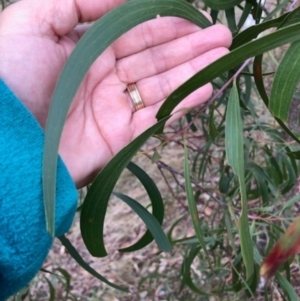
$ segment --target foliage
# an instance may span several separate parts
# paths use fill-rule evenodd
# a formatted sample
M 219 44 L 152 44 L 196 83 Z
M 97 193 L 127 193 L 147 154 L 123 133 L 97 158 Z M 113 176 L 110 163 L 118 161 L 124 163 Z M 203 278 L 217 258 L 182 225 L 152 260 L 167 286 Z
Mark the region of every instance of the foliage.
M 174 247 L 180 247 L 183 253 L 182 267 L 179 272 L 181 283 L 166 300 L 178 300 L 187 289 L 190 300 L 209 300 L 210 296 L 220 299 L 256 299 L 261 295 L 262 300 L 274 300 L 274 292 L 278 290 L 283 300 L 298 300 L 290 267 L 298 262 L 290 260 L 277 272 L 275 281 L 269 281 L 263 289 L 259 288 L 260 275 L 259 268 L 263 260 L 294 218 L 295 213 L 294 206 L 300 199 L 296 192 L 299 170 L 299 121 L 298 112 L 299 50 L 300 8 L 295 7 L 295 2 L 277 0 L 276 5 L 250 0 L 242 1 L 205 0 L 193 2 L 210 13 L 214 22 L 221 22 L 228 25 L 234 37 L 230 53 L 199 72 L 170 95 L 157 114 L 158 123 L 137 138 L 120 152 L 99 174 L 89 189 L 80 211 L 81 233 L 87 248 L 93 256 L 105 256 L 103 225 L 108 203 L 116 182 L 126 166 L 139 180 L 148 193 L 153 211 L 152 215 L 134 200 L 123 194 L 116 194 L 136 212 L 147 225 L 149 230 L 137 243 L 121 252 L 138 250 L 151 242 L 154 238 L 161 249 L 170 251 L 170 244 Z M 73 97 L 88 68 L 102 51 L 119 36 L 134 26 L 157 15 L 173 15 L 185 18 L 203 27 L 210 26 L 199 11 L 183 0 L 130 0 L 94 24 L 93 28 L 82 38 L 63 71 L 54 95 L 46 131 L 44 181 L 45 200 L 49 232 L 53 233 L 55 170 L 58 144 L 65 117 Z M 174 231 L 183 220 L 176 220 L 166 236 L 162 231 L 163 201 L 158 189 L 146 172 L 129 162 L 153 134 L 162 142 L 154 149 L 144 151 L 146 160 L 153 160 L 159 169 L 170 172 L 178 185 L 181 175 L 185 176 L 186 197 L 191 220 L 195 229 L 195 236 L 178 239 Z M 162 134 L 162 126 L 175 106 L 193 91 L 212 80 L 216 92 L 206 105 L 192 111 L 167 133 Z M 158 155 L 162 146 L 170 142 L 182 145 L 186 153 L 182 160 L 182 174 L 164 163 Z M 141 277 L 141 284 L 163 278 L 154 273 Z M 176 193 L 167 182 L 171 194 L 175 199 L 182 188 L 179 184 Z M 209 206 L 213 212 L 208 219 L 204 213 Z M 95 43 L 93 47 L 83 47 L 89 39 Z M 244 30 L 243 25 L 253 19 L 253 25 Z M 71 249 L 70 242 L 63 237 L 61 241 Z M 78 259 L 77 252 L 69 252 Z M 89 61 L 79 60 L 84 55 Z M 50 297 L 53 289 L 49 282 Z

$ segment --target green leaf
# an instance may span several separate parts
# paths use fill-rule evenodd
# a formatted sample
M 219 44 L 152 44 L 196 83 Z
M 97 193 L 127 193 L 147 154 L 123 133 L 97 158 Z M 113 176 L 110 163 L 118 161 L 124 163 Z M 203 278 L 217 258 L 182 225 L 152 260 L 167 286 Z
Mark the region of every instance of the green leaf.
M 169 241 L 156 218 L 150 213 L 141 205 L 136 201 L 128 196 L 120 193 L 114 192 L 113 194 L 119 198 L 132 208 L 133 211 L 140 217 L 147 227 L 151 233 L 160 250 L 162 251 L 171 253 L 172 252 L 172 248 Z
M 288 13 L 284 19 L 278 27 L 278 29 L 283 27 L 288 26 L 292 24 L 298 23 L 300 20 L 300 7 L 297 8 Z M 278 8 L 281 6 L 279 4 L 276 8 L 272 13 Z M 285 4 L 282 8 L 286 6 Z M 286 4 L 289 2 L 285 2 Z M 269 17 L 271 14 L 268 16 Z M 284 4 L 283 2 L 282 4 Z
M 234 238 L 234 234 L 235 230 L 234 223 L 233 225 L 231 218 L 230 220 L 230 215 L 228 211 L 225 211 L 224 214 L 224 220 L 227 232 L 228 237 L 230 244 L 231 247 L 235 256 L 237 255 L 237 249 L 236 244 Z
M 232 168 L 235 174 L 238 176 L 240 188 L 242 204 L 242 212 L 239 221 L 239 230 L 243 260 L 246 268 L 247 279 L 250 279 L 254 271 L 254 259 L 253 248 L 248 221 L 247 206 L 247 196 L 245 182 L 244 159 L 243 136 L 243 127 L 239 103 L 239 97 L 235 81 L 229 97 L 227 108 L 225 126 L 225 143 L 226 155 L 228 163 Z
M 212 145 L 212 141 L 208 141 L 205 145 L 202 153 L 199 152 L 194 161 L 192 170 L 195 172 L 196 172 L 196 164 L 198 160 L 199 156 L 200 156 L 201 159 L 200 162 L 198 169 L 198 179 L 204 180 L 206 172 L 206 169 L 209 162 L 209 152 Z
M 236 85 L 234 82 L 229 98 L 227 108 L 225 126 L 225 140 L 226 156 L 228 163 L 232 168 L 235 174 L 239 177 L 244 177 L 244 158 L 243 135 L 243 126 L 240 109 L 239 102 L 239 97 Z
M 215 139 L 218 135 L 219 134 L 217 129 L 216 128 L 214 121 L 214 106 L 212 105 L 210 109 L 209 120 L 209 134 L 211 139 L 214 140 L 215 140 Z
M 243 31 L 236 36 L 235 36 L 231 45 L 230 49 L 233 50 L 245 44 L 258 37 L 259 34 L 268 29 L 279 26 L 288 14 L 285 14 L 275 19 L 271 20 L 255 25 L 252 26 Z
M 262 99 L 266 105 L 267 107 L 269 104 L 269 98 L 266 92 L 264 85 L 262 73 L 262 60 L 263 56 L 259 55 L 254 59 L 253 66 L 253 70 L 255 82 L 258 91 Z M 270 25 L 276 21 L 276 25 L 278 28 L 287 26 L 291 24 L 293 24 L 300 21 L 300 7 L 289 13 L 285 14 L 280 17 L 277 19 L 268 22 L 264 22 L 263 24 L 267 24 L 268 23 Z M 275 117 L 276 120 L 286 133 L 291 136 L 294 140 L 300 143 L 298 139 L 287 127 L 281 120 Z
M 225 10 L 233 7 L 241 3 L 244 0 L 225 0 L 227 1 L 221 0 L 203 0 L 204 3 L 209 7 L 215 10 Z
M 254 80 L 258 91 L 260 95 L 266 106 L 268 106 L 269 100 L 269 98 L 266 92 L 265 86 L 264 85 L 262 69 L 262 63 L 263 55 L 259 55 L 255 57 L 253 64 L 253 68 Z
M 240 30 L 246 21 L 251 12 L 252 6 L 253 8 L 253 4 L 248 2 L 246 2 L 241 16 L 240 18 L 237 26 L 238 30 Z
M 218 18 L 219 10 L 215 10 L 211 9 L 210 15 L 212 19 L 214 25 L 215 24 L 216 24 Z
M 168 240 L 172 243 L 170 244 L 174 244 L 174 242 L 172 236 L 173 231 L 178 224 L 185 218 L 186 218 L 186 215 L 184 215 L 182 216 L 175 221 L 170 228 L 167 233 L 167 236 Z
M 253 166 L 252 172 L 256 180 L 257 185 L 259 190 L 259 195 L 262 201 L 263 206 L 267 206 L 268 205 L 269 197 L 269 193 L 268 188 L 266 182 L 266 177 L 261 168 L 253 163 L 252 162 Z
M 55 301 L 55 295 L 56 291 L 53 285 L 49 279 L 45 277 L 46 282 L 48 283 L 50 295 L 48 300 L 51 301 Z
M 290 199 L 284 203 L 280 211 L 279 215 L 282 216 L 284 211 L 289 208 L 292 208 L 294 204 L 300 201 L 300 194 L 296 194 L 298 195 L 295 195 Z
M 288 298 L 289 301 L 299 301 L 299 297 L 295 290 L 289 281 L 278 272 L 276 274 L 276 278 L 280 286 L 286 294 Z
M 91 254 L 96 257 L 102 257 L 107 255 L 106 250 L 104 245 L 103 234 L 104 221 L 108 203 L 114 187 L 123 170 L 131 160 L 134 155 L 147 140 L 152 135 L 159 130 L 165 121 L 161 120 L 138 137 L 118 153 L 100 172 L 90 187 L 85 198 L 81 211 L 80 224 L 82 237 L 87 248 Z
M 206 254 L 208 260 L 210 263 L 209 256 L 204 238 L 204 234 L 203 234 L 197 208 L 195 200 L 191 183 L 189 165 L 188 156 L 187 152 L 186 141 L 184 141 L 184 167 L 185 185 L 190 215 L 192 219 L 193 226 L 197 237 L 200 244 Z
M 193 245 L 190 249 L 188 254 L 187 255 L 184 259 L 182 267 L 182 272 L 183 276 L 181 285 L 180 290 L 181 291 L 184 287 L 186 285 L 193 291 L 198 294 L 207 296 L 210 295 L 210 294 L 200 289 L 199 288 L 199 287 L 194 284 L 191 275 L 191 266 L 200 249 L 200 247 L 196 245 Z
M 295 166 L 295 162 L 293 158 L 289 157 L 288 157 L 284 154 L 280 154 L 279 160 L 281 161 L 286 173 L 286 181 L 284 186 L 281 191 L 282 194 L 284 194 L 288 192 L 293 187 L 297 180 L 297 169 Z
M 68 300 L 69 292 L 70 294 L 71 282 L 71 277 L 69 273 L 64 269 L 60 268 L 57 268 L 57 272 L 58 270 L 63 276 L 64 277 L 66 282 L 65 283 L 64 288 L 65 298 L 63 299 Z
M 268 189 L 272 192 L 274 196 L 277 196 L 277 189 L 276 185 L 272 179 L 266 171 L 266 169 L 264 169 L 258 165 L 252 162 L 249 162 L 248 165 L 251 170 L 256 178 L 263 179 L 268 185 Z M 268 159 L 270 160 L 269 164 L 271 164 L 274 169 L 274 170 L 279 177 L 281 177 L 281 172 L 277 161 L 274 162 L 274 157 L 272 157 L 272 153 L 270 152 L 269 151 L 270 156 Z
M 68 251 L 69 253 L 76 262 L 84 269 L 96 278 L 110 286 L 121 291 L 125 292 L 129 292 L 129 290 L 128 289 L 117 285 L 111 282 L 101 275 L 96 271 L 87 263 L 85 262 L 78 252 L 74 247 L 69 240 L 69 239 L 64 236 L 62 236 L 58 238 Z
M 233 42 L 230 48 L 232 50 L 256 38 L 259 34 L 268 29 L 275 27 L 281 27 L 291 25 L 300 22 L 300 8 L 298 8 L 291 13 L 287 13 L 275 19 L 267 21 L 250 27 L 245 30 L 235 37 L 234 36 Z
M 237 31 L 237 27 L 235 17 L 235 12 L 234 8 L 229 8 L 231 9 L 226 9 L 225 13 L 227 21 L 228 26 L 233 35 L 235 35 Z
M 152 156 L 151 161 L 152 163 L 156 163 L 162 158 L 158 151 L 157 150 L 156 148 Z
M 222 194 L 227 195 L 229 191 L 230 187 L 230 184 L 233 178 L 234 178 L 234 174 L 230 171 L 228 166 L 226 166 L 222 169 L 219 183 L 219 190 Z
M 197 73 L 172 93 L 163 104 L 156 116 L 159 119 L 169 115 L 176 106 L 187 96 L 197 89 L 221 75 L 225 72 L 239 65 L 249 58 L 260 54 L 282 45 L 300 40 L 299 30 L 300 32 L 300 23 L 297 24 L 286 27 L 279 30 L 268 35 L 240 46 L 228 54 L 224 56 Z
M 90 67 L 100 54 L 120 36 L 135 26 L 141 23 L 159 16 L 174 16 L 184 18 L 204 28 L 211 25 L 207 18 L 197 9 L 185 1 L 177 0 L 131 0 L 112 10 L 95 22 L 79 41 L 67 62 L 63 70 L 56 87 L 52 99 L 45 131 L 45 140 L 43 166 L 43 184 L 44 202 L 47 230 L 54 238 L 55 206 L 56 174 L 58 148 L 63 126 L 70 106 L 79 86 Z
M 284 1 L 280 1 L 280 3 L 278 3 L 272 11 L 265 17 L 265 21 L 267 21 L 271 19 L 279 13 L 280 14 L 283 10 L 285 8 L 289 5 L 290 1 L 291 0 L 282 0 Z
M 242 257 L 240 252 L 233 260 L 232 269 L 231 274 L 232 272 L 232 282 L 233 286 L 232 287 L 233 291 L 237 292 L 241 290 L 242 288 L 242 279 L 244 282 L 244 280 L 241 274 L 242 270 Z
M 163 202 L 162 197 L 156 185 L 146 172 L 138 166 L 132 162 L 127 165 L 127 169 L 133 173 L 140 181 L 145 188 L 151 201 L 152 209 L 152 214 L 156 219 L 161 226 L 163 221 L 164 215 L 164 206 Z M 133 245 L 119 250 L 119 252 L 130 252 L 138 250 L 145 247 L 153 241 L 153 236 L 149 230 Z
M 260 95 L 266 106 L 268 106 L 269 100 L 269 98 L 266 92 L 264 85 L 262 73 L 262 59 L 263 57 L 264 56 L 260 55 L 255 57 L 253 64 L 253 70 L 255 83 L 258 91 Z M 300 144 L 300 141 L 297 136 L 295 136 L 281 120 L 275 117 L 276 120 L 285 132 L 296 141 Z
M 295 159 L 296 160 L 300 160 L 300 151 L 295 151 L 291 152 L 287 152 L 286 154 L 291 158 Z
M 188 123 L 191 123 L 192 122 L 192 118 L 193 118 L 191 114 L 192 113 L 187 113 L 185 116 L 187 120 Z M 190 128 L 193 132 L 197 132 L 197 128 L 193 122 L 190 126 Z
M 294 92 L 298 83 L 300 79 L 300 40 L 292 44 L 287 51 L 279 65 L 275 75 L 271 91 L 269 102 L 269 109 L 274 116 L 281 119 L 282 121 L 286 121 L 289 115 L 290 106 L 293 98 Z
M 250 76 L 244 75 L 245 83 L 245 89 L 244 98 L 245 106 L 249 105 L 250 103 L 252 87 L 252 80 Z M 248 66 L 244 69 L 247 71 L 249 71 L 249 67 Z M 250 110 L 247 108 L 246 106 L 246 110 Z

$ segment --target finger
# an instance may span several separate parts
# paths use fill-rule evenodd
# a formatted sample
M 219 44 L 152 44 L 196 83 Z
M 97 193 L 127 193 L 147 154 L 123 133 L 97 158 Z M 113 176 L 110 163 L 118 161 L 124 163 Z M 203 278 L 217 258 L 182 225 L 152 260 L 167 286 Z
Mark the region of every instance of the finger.
M 3 13 L 4 16 L 8 16 L 6 21 L 10 22 L 13 28 L 26 31 L 29 27 L 34 32 L 51 35 L 53 34 L 60 36 L 67 34 L 79 23 L 95 21 L 96 20 L 115 7 L 127 1 L 125 0 L 107 0 L 103 1 L 91 0 L 45 0 L 41 1 L 37 0 L 23 0 L 7 8 Z M 19 26 L 24 24 L 25 28 Z
M 165 43 L 172 40 L 197 31 L 202 29 L 189 21 L 180 18 L 174 17 L 163 17 L 150 20 L 139 25 L 130 30 L 125 34 L 115 41 L 112 46 L 115 52 L 117 59 L 131 55 L 139 52 L 151 47 Z M 210 20 L 210 16 L 207 12 L 203 11 L 201 12 Z
M 211 97 L 213 90 L 212 85 L 209 83 L 202 87 L 192 93 L 185 98 L 172 112 L 173 116 L 168 120 L 166 124 L 167 126 L 181 117 L 188 113 L 191 109 L 196 107 L 200 105 L 206 101 Z M 158 121 L 155 117 L 159 109 L 163 103 L 161 100 L 160 102 L 136 112 L 133 115 L 132 124 L 133 122 L 133 128 L 135 129 L 134 134 L 134 138 L 138 136 L 148 128 L 155 124 Z
M 77 25 L 74 29 L 74 33 L 75 31 L 79 40 L 84 34 L 85 34 L 87 30 L 91 28 L 92 24 L 90 23 L 83 23 L 85 24 L 81 24 Z
M 184 36 L 180 38 L 176 37 L 171 41 L 158 46 L 149 48 L 145 50 L 117 61 L 116 68 L 118 74 L 121 81 L 128 83 L 132 83 L 147 77 L 164 72 L 176 66 L 195 58 L 212 49 L 220 47 L 229 47 L 231 43 L 232 37 L 230 30 L 226 27 L 222 25 L 216 25 Z
M 167 98 L 173 91 L 190 78 L 197 72 L 198 72 L 219 58 L 223 56 L 229 52 L 227 48 L 221 47 L 209 51 L 198 57 L 163 73 L 141 80 L 136 83 L 137 88 L 145 105 L 146 106 L 150 106 Z

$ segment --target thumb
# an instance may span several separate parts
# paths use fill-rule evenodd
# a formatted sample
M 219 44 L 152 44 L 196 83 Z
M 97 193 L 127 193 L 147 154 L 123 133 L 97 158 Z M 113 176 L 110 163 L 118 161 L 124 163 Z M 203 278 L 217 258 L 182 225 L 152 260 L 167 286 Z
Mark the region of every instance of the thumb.
M 56 36 L 61 36 L 68 33 L 79 23 L 94 21 L 102 16 L 115 7 L 125 2 L 127 0 L 54 0 L 46 0 L 42 1 L 38 0 L 23 0 L 8 7 L 1 15 L 0 25 L 4 22 L 9 22 L 11 26 L 6 26 L 6 31 L 11 32 L 16 30 L 19 34 L 22 30 L 28 32 L 28 28 L 30 28 L 32 33 L 49 35 Z

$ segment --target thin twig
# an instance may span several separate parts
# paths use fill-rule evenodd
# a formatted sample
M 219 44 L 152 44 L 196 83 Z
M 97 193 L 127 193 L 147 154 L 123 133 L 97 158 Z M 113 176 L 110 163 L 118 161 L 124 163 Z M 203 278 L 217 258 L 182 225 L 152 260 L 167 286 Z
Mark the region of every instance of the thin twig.
M 215 95 L 206 102 L 200 106 L 198 106 L 198 108 L 199 112 L 195 115 L 193 119 L 189 122 L 187 126 L 186 126 L 179 132 L 175 135 L 170 138 L 174 138 L 177 135 L 184 134 L 190 127 L 200 115 L 204 109 L 205 109 L 214 102 L 217 98 L 221 97 L 224 91 L 240 74 L 244 69 L 250 62 L 252 58 L 250 58 L 246 60 L 242 65 L 228 81 L 222 87 Z
M 252 58 L 250 58 L 246 60 L 242 65 L 236 72 L 228 81 L 228 82 L 224 84 L 220 90 L 214 95 L 210 101 L 211 102 L 215 101 L 217 98 L 221 97 L 225 89 L 237 78 L 244 69 L 250 62 Z
M 227 206 L 227 204 L 219 199 L 213 196 L 213 194 L 209 191 L 200 185 L 195 179 L 191 178 L 192 183 L 199 189 L 204 192 L 208 194 L 211 198 L 221 205 L 223 206 Z M 167 165 L 163 162 L 161 161 L 157 161 L 156 163 L 159 169 L 160 168 L 167 170 L 172 174 L 181 175 L 179 176 L 184 177 L 184 175 L 183 173 L 178 171 Z
M 174 199 L 176 199 L 182 207 L 186 210 L 188 210 L 188 206 L 184 203 L 182 202 L 180 198 L 176 197 L 176 196 L 168 180 L 164 174 L 162 168 L 161 169 L 158 165 L 157 167 L 161 174 L 164 179 L 165 182 L 168 188 Z M 177 183 L 178 183 L 178 179 L 172 174 L 171 174 L 176 182 Z

